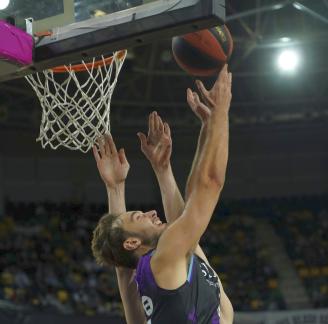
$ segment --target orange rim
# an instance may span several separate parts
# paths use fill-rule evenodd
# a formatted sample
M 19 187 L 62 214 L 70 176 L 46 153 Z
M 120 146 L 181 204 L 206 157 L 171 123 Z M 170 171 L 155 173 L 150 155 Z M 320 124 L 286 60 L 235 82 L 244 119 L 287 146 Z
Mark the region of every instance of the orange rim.
M 55 73 L 64 73 L 68 71 L 68 70 L 72 71 L 79 72 L 85 71 L 94 68 L 98 68 L 98 67 L 111 64 L 113 60 L 113 56 L 110 56 L 110 57 L 98 60 L 94 62 L 85 63 L 85 64 L 82 63 L 69 66 L 62 65 L 49 69 L 51 70 Z M 120 60 L 124 58 L 126 54 L 127 50 L 120 50 L 122 51 L 118 51 L 118 57 Z

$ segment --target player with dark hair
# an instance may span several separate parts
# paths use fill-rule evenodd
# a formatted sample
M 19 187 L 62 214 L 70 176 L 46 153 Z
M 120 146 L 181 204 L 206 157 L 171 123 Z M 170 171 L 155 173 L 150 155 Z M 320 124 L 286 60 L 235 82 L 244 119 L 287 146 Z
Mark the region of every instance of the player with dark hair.
M 94 146 L 94 154 L 99 172 L 107 188 L 109 203 L 109 213 L 101 218 L 93 234 L 92 247 L 93 253 L 98 263 L 115 266 L 122 300 L 128 324 L 209 323 L 231 324 L 233 320 L 233 310 L 217 275 L 213 270 L 198 243 L 209 223 L 224 184 L 228 157 L 229 120 L 228 116 L 231 99 L 231 75 L 225 66 L 211 91 L 207 91 L 200 81 L 196 82 L 201 98 L 188 88 L 187 100 L 191 108 L 200 119 L 202 123 L 197 149 L 186 187 L 185 204 L 178 188 L 171 169 L 170 160 L 172 145 L 169 126 L 155 112 L 150 115 L 148 137 L 139 132 L 142 151 L 150 161 L 159 182 L 165 214 L 168 224 L 162 223 L 158 217 L 156 211 L 143 212 L 139 211 L 126 212 L 125 201 L 125 181 L 129 169 L 129 165 L 123 149 L 117 151 L 114 141 L 108 134 L 99 143 L 99 150 Z

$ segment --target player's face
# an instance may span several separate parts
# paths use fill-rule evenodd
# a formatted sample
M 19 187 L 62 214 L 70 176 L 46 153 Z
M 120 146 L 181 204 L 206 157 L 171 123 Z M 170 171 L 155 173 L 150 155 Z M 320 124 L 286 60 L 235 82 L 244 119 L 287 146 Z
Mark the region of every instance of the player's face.
M 119 217 L 122 221 L 122 225 L 124 229 L 129 232 L 138 234 L 142 238 L 143 244 L 157 245 L 158 239 L 165 229 L 167 225 L 166 223 L 162 223 L 157 215 L 157 212 L 154 210 L 146 212 L 138 211 L 131 211 L 120 215 Z

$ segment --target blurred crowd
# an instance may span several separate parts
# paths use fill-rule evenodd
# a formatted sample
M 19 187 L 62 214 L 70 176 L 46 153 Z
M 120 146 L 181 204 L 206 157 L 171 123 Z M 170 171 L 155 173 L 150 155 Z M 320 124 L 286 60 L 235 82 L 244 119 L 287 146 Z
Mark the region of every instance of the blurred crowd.
M 272 310 L 285 309 L 285 305 L 280 291 L 278 285 L 277 273 L 270 265 L 267 252 L 265 248 L 261 247 L 256 237 L 254 219 L 245 214 L 241 215 L 235 214 L 212 222 L 201 243 L 207 254 L 210 262 L 217 272 L 223 284 L 225 291 L 231 300 L 236 311 L 249 311 Z
M 306 288 L 309 296 L 315 308 L 328 307 L 328 209 L 315 210 L 317 209 L 302 209 L 298 210 L 293 210 L 285 212 L 279 212 L 273 220 L 276 231 L 283 240 L 286 250 Z
M 36 204 L 13 203 L 7 202 L 5 215 L 0 218 L 0 299 L 22 305 L 45 310 L 53 310 L 65 313 L 79 313 L 87 315 L 122 313 L 122 309 L 114 269 L 105 269 L 98 266 L 93 259 L 90 246 L 92 232 L 99 218 L 106 210 L 106 206 L 91 205 L 42 203 Z M 235 207 L 218 211 L 202 240 L 201 244 L 207 254 L 212 265 L 218 273 L 227 293 L 233 303 L 235 311 L 252 311 L 286 309 L 279 287 L 278 275 L 271 266 L 268 253 L 257 241 L 255 227 L 257 213 L 238 212 Z M 287 250 L 307 288 L 315 306 L 320 307 L 327 306 L 328 248 L 327 232 L 328 222 L 327 211 L 314 212 L 309 210 L 289 211 L 279 212 L 273 209 L 270 218 L 284 242 Z M 154 209 L 161 210 L 161 206 L 129 206 L 131 210 L 145 210 Z
M 0 256 L 1 281 L 0 298 L 19 304 L 48 309 L 58 310 L 64 313 L 82 313 L 88 315 L 121 312 L 121 306 L 115 276 L 113 269 L 103 269 L 96 265 L 91 254 L 90 244 L 92 231 L 99 217 L 106 210 L 104 206 L 91 206 L 85 207 L 73 204 L 63 204 L 59 205 L 47 203 L 38 205 L 30 204 L 7 204 L 7 216 L 2 219 L 0 225 Z

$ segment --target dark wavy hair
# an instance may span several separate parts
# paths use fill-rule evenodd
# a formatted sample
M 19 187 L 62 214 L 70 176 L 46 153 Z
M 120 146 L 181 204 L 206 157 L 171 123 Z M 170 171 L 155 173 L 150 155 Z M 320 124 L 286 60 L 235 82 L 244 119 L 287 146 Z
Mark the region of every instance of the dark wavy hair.
M 137 267 L 138 262 L 138 258 L 133 251 L 126 250 L 123 245 L 124 241 L 131 236 L 138 236 L 136 233 L 132 233 L 124 230 L 120 221 L 117 215 L 107 214 L 102 216 L 93 232 L 93 236 L 91 245 L 93 254 L 98 264 L 104 266 L 112 266 L 124 267 L 134 269 Z

